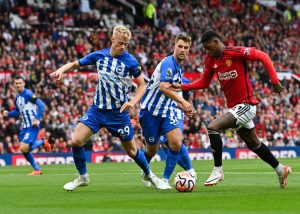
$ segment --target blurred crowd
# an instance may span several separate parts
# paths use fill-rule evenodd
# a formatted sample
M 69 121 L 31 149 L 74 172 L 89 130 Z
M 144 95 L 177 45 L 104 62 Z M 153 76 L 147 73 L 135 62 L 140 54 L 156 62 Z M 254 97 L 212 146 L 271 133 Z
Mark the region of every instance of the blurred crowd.
M 97 83 L 94 66 L 85 67 L 68 75 L 61 83 L 49 78 L 49 73 L 66 63 L 80 58 L 93 51 L 110 46 L 110 37 L 113 26 L 117 24 L 128 24 L 122 7 L 116 6 L 105 0 L 62 0 L 58 1 L 20 0 L 10 1 L 0 0 L 0 72 L 22 74 L 26 79 L 26 86 L 34 92 L 46 105 L 40 133 L 38 138 L 49 137 L 55 152 L 68 152 L 71 148 L 71 138 L 78 119 L 84 114 L 91 103 Z M 199 72 L 200 79 L 204 57 L 204 53 L 200 40 L 201 34 L 207 27 L 214 28 L 223 34 L 226 45 L 234 45 L 253 46 L 269 53 L 277 71 L 300 74 L 300 23 L 297 17 L 287 20 L 265 7 L 250 1 L 229 0 L 225 1 L 191 1 L 179 1 L 157 1 L 157 26 L 145 25 L 131 26 L 133 37 L 128 50 L 139 59 L 145 75 L 150 77 L 159 61 L 173 50 L 173 38 L 179 31 L 186 31 L 192 36 L 193 40 L 189 58 L 184 67 L 185 72 Z M 293 146 L 300 145 L 300 83 L 293 79 L 282 81 L 286 91 L 281 97 L 273 93 L 267 74 L 261 63 L 248 63 L 252 83 L 255 95 L 260 101 L 255 122 L 258 134 L 262 141 L 271 146 Z M 209 89 L 194 92 L 194 105 L 199 114 L 194 118 L 185 120 L 184 137 L 184 144 L 192 149 L 210 147 L 206 127 L 210 121 L 226 111 L 226 104 L 218 81 L 214 79 Z M 0 154 L 9 153 L 18 153 L 20 144 L 18 138 L 21 122 L 17 119 L 0 117 Z M 87 142 L 86 149 L 94 151 L 123 149 L 119 139 L 112 136 L 103 128 Z M 10 110 L 14 108 L 15 92 L 10 75 L 0 80 L 0 108 Z M 233 130 L 228 130 L 222 135 L 225 148 L 245 147 Z M 136 132 L 136 141 L 139 147 L 143 147 L 143 139 L 138 121 L 139 105 L 131 113 L 131 120 Z M 133 97 L 134 91 L 128 95 Z

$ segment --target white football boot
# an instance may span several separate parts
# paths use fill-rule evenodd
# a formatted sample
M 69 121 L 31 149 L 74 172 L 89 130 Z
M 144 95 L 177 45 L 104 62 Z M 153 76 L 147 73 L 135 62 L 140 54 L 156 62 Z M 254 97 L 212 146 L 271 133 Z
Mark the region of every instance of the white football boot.
M 64 189 L 68 191 L 72 191 L 76 189 L 77 187 L 88 186 L 89 182 L 89 176 L 88 174 L 85 178 L 81 176 L 80 176 L 73 181 L 66 183 L 63 187 Z
M 287 178 L 290 173 L 292 173 L 292 171 L 291 167 L 290 167 L 286 165 L 287 166 L 282 167 L 284 168 L 278 172 L 277 173 L 279 181 L 280 186 L 281 188 L 285 188 L 287 185 Z
M 215 185 L 219 182 L 224 180 L 224 174 L 222 170 L 216 169 L 214 168 L 209 178 L 205 181 L 204 185 L 207 186 L 211 186 Z
M 162 178 L 162 181 L 165 182 L 167 189 L 172 189 L 172 188 L 169 183 L 169 180 L 165 178 Z
M 146 180 L 150 181 L 153 186 L 158 189 L 168 189 L 168 187 L 165 182 L 161 179 L 159 178 L 151 172 L 150 173 L 148 176 L 145 176 Z
M 147 177 L 143 171 L 141 169 L 141 180 L 144 186 L 148 188 L 152 186 L 151 182 L 147 179 Z

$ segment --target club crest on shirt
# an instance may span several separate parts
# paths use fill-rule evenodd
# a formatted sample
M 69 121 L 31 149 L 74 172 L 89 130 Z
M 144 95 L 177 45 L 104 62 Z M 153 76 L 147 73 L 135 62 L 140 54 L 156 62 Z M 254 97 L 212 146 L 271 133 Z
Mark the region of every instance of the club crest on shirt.
M 216 63 L 214 66 L 214 68 L 217 68 L 218 67 Z
M 164 141 L 165 137 L 164 136 L 160 136 L 160 140 L 161 142 Z
M 172 78 L 173 77 L 173 73 L 172 68 L 168 68 L 166 72 L 166 76 L 167 80 L 168 78 Z
M 225 63 L 229 68 L 232 64 L 232 60 L 231 59 L 227 59 L 225 62 Z
M 116 72 L 120 73 L 124 71 L 124 67 L 121 66 L 117 66 L 116 68 Z
M 88 120 L 88 116 L 86 115 L 85 114 L 82 118 L 82 120 Z

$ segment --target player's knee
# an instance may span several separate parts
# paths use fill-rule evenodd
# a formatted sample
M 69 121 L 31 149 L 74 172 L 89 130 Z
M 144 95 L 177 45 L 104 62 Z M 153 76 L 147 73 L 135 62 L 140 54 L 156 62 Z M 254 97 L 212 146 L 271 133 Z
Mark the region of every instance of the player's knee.
M 146 153 L 147 156 L 152 158 L 153 157 L 156 155 L 157 151 L 153 149 L 151 150 L 147 150 Z
M 72 141 L 72 146 L 75 147 L 80 147 L 84 145 L 84 142 L 81 140 L 77 138 L 73 138 Z
M 22 147 L 21 145 L 20 150 L 23 154 L 25 154 L 29 152 L 29 148 L 25 147 Z
M 136 156 L 137 150 L 136 148 L 128 148 L 130 149 L 126 149 L 126 152 L 129 157 L 134 158 Z
M 210 131 L 221 132 L 221 130 L 219 130 L 218 125 L 217 127 L 215 123 L 210 123 L 207 128 L 209 134 Z
M 169 142 L 169 146 L 171 150 L 175 151 L 179 151 L 181 147 L 182 144 L 181 141 L 175 141 L 173 142 Z
M 245 140 L 246 145 L 249 150 L 254 150 L 258 147 L 260 146 L 261 142 L 259 140 L 257 141 L 253 139 L 254 140 L 250 139 L 246 141 Z

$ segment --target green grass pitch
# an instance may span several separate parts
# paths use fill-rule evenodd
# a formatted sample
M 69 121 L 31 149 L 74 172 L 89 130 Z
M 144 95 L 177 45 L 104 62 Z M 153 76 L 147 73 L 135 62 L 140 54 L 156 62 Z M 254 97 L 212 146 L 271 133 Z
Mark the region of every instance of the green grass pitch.
M 261 213 L 266 214 L 280 213 L 285 214 L 300 213 L 300 159 L 293 159 L 281 159 L 282 163 L 290 165 L 293 171 L 288 180 L 288 185 L 286 189 L 280 189 L 275 172 L 266 164 L 259 160 L 225 160 L 223 164 L 225 176 L 225 181 L 213 187 L 204 187 L 203 182 L 208 178 L 213 165 L 212 161 L 193 161 L 194 167 L 198 174 L 197 187 L 192 193 L 178 193 L 174 188 L 170 190 L 159 190 L 152 188 L 146 188 L 142 186 L 138 167 L 133 163 L 120 163 L 92 164 L 88 165 L 91 181 L 89 186 L 79 188 L 72 192 L 66 192 L 62 187 L 65 183 L 74 179 L 76 175 L 75 165 L 52 165 L 42 166 L 44 174 L 40 176 L 26 176 L 31 170 L 30 166 L 14 167 L 0 167 L 0 213 L 35 213 L 44 214 L 49 213 L 53 214 L 64 213 L 98 213 L 121 214 L 125 213 L 142 214 L 150 213 L 154 214 L 201 213 L 222 214 L 226 213 L 243 214 Z M 164 162 L 151 163 L 152 171 L 161 177 L 164 166 Z M 172 181 L 175 173 L 182 170 L 177 166 L 171 180 Z

